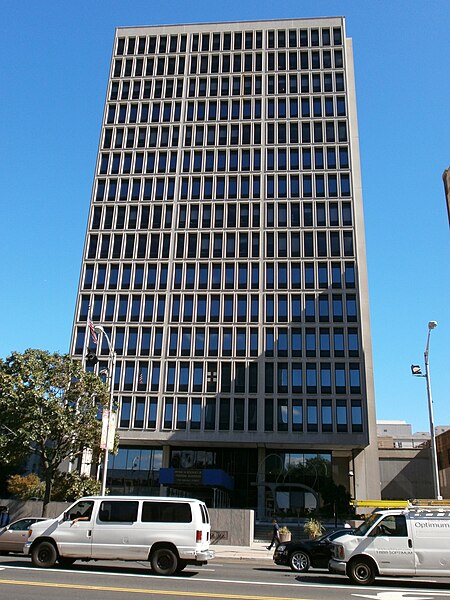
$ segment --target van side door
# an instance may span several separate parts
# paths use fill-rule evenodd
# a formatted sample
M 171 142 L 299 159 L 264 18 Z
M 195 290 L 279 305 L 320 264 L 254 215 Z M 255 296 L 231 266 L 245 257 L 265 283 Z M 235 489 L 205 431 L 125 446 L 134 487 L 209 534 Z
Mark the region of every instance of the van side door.
M 94 514 L 94 501 L 82 500 L 73 506 L 65 513 L 63 521 L 59 523 L 57 527 L 52 534 L 53 539 L 57 542 L 60 555 L 64 557 L 85 558 L 91 558 L 91 552 L 92 534 Z
M 369 532 L 368 536 L 374 539 L 366 548 L 366 552 L 376 560 L 379 566 L 380 574 L 407 574 L 411 575 L 415 574 L 415 563 L 412 538 L 411 533 L 408 529 L 409 523 L 404 515 L 387 515 Z
M 147 554 L 138 541 L 139 528 L 138 517 L 139 500 L 130 500 L 106 499 L 101 501 L 93 529 L 92 546 L 92 559 L 107 559 L 130 560 L 147 559 Z

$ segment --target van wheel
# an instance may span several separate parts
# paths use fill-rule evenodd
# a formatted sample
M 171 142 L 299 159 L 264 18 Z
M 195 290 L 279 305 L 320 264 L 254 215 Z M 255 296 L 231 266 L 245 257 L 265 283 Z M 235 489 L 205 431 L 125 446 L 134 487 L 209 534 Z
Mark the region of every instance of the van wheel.
M 160 575 L 172 575 L 177 570 L 178 566 L 178 559 L 175 553 L 171 549 L 167 548 L 161 548 L 154 551 L 151 557 L 151 564 L 152 570 L 156 573 Z
M 291 554 L 289 562 L 290 562 L 290 567 L 292 571 L 299 572 L 307 572 L 310 566 L 310 560 L 308 555 L 304 552 L 299 550 L 300 551 L 295 551 Z
M 75 558 L 63 557 L 59 557 L 58 560 L 59 565 L 64 568 L 68 568 L 72 567 L 76 559 Z
M 351 580 L 354 583 L 362 585 L 369 585 L 373 583 L 375 579 L 376 573 L 374 568 L 372 564 L 367 560 L 363 558 L 355 558 L 350 564 L 347 571 L 348 576 Z
M 178 564 L 176 570 L 176 572 L 180 572 L 184 570 L 186 568 L 187 564 L 188 563 L 184 560 L 180 560 L 182 559 L 178 560 Z
M 51 542 L 43 541 L 36 545 L 32 550 L 31 555 L 31 559 L 32 563 L 35 567 L 46 568 L 50 568 L 54 566 L 56 562 L 58 557 L 56 548 Z

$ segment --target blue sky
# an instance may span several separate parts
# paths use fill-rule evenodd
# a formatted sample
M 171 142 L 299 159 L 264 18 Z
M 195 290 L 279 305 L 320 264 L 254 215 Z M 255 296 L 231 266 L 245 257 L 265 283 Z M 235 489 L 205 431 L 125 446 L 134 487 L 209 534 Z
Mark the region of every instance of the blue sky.
M 429 320 L 439 321 L 431 339 L 430 364 L 436 424 L 450 424 L 449 403 L 450 376 L 449 231 L 441 175 L 450 164 L 449 33 L 450 3 L 431 0 L 357 2 L 324 0 L 277 1 L 229 0 L 223 3 L 174 0 L 136 0 L 132 2 L 89 0 L 46 0 L 42 2 L 3 0 L 1 25 L 3 57 L 0 73 L 0 130 L 1 226 L 0 357 L 32 347 L 62 352 L 68 351 L 114 31 L 119 26 L 345 15 L 348 36 L 353 38 L 356 78 L 370 295 L 377 419 L 407 419 L 416 431 L 429 429 L 425 380 L 411 377 L 410 363 L 422 364 Z

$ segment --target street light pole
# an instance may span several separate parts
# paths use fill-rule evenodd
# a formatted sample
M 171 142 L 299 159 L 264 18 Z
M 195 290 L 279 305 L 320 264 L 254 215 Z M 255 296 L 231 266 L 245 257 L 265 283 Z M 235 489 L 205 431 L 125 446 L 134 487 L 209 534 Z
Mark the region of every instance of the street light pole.
M 419 365 L 411 365 L 411 371 L 414 376 L 422 377 L 426 377 L 427 390 L 428 406 L 430 429 L 430 438 L 432 465 L 433 485 L 435 498 L 441 500 L 442 498 L 440 490 L 439 473 L 437 457 L 436 442 L 433 409 L 429 363 L 429 351 L 431 331 L 437 327 L 437 321 L 430 321 L 428 324 L 428 331 L 426 347 L 424 352 L 425 374 L 423 374 Z
M 109 387 L 109 400 L 106 424 L 106 431 L 103 464 L 101 491 L 101 495 L 104 496 L 106 492 L 106 484 L 109 453 L 109 442 L 111 435 L 111 428 L 113 407 L 114 377 L 116 362 L 116 354 L 112 347 L 111 340 L 102 326 L 95 326 L 95 330 L 100 332 L 104 335 L 107 342 L 109 353 L 108 379 Z
M 429 348 L 431 331 L 437 327 L 437 321 L 430 321 L 428 324 L 428 331 L 426 348 L 424 352 L 425 371 L 425 375 L 427 387 L 428 406 L 431 441 L 431 449 L 433 468 L 433 476 L 434 490 L 436 499 L 442 499 L 440 491 L 439 473 L 438 466 L 436 444 L 435 428 L 434 424 L 433 407 L 429 363 Z

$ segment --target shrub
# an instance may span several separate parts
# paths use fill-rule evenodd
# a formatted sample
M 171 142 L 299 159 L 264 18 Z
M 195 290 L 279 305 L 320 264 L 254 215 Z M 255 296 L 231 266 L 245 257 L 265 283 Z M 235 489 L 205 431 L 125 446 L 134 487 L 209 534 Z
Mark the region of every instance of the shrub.
M 318 520 L 312 518 L 305 522 L 304 526 L 304 530 L 310 539 L 315 539 L 319 537 L 324 533 L 325 529 L 321 522 Z
M 23 500 L 28 500 L 32 498 L 44 499 L 45 484 L 36 474 L 32 473 L 24 476 L 18 474 L 10 476 L 7 481 L 7 489 L 8 493 L 17 498 Z

